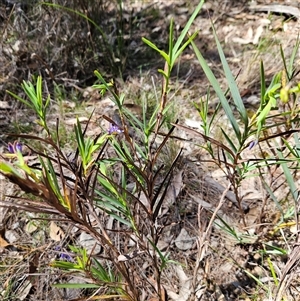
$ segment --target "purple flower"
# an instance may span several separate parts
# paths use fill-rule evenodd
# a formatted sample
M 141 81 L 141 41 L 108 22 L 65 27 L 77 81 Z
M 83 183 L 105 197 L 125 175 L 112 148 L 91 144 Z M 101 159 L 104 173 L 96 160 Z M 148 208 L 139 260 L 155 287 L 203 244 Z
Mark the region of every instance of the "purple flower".
M 248 146 L 249 150 L 250 150 L 255 146 L 258 144 L 258 140 L 253 140 L 255 141 L 251 141 L 249 144 L 249 148 Z
M 63 261 L 67 261 L 72 262 L 73 260 L 71 256 L 66 253 L 62 252 L 60 252 L 58 258 L 59 260 Z M 61 248 L 59 245 L 55 247 L 55 251 L 60 251 L 61 249 Z
M 15 153 L 14 145 L 10 143 L 8 143 L 8 149 L 9 153 Z
M 108 130 L 109 135 L 110 134 L 112 134 L 116 135 L 124 132 L 118 125 L 114 124 L 110 124 L 110 126 Z
M 60 253 L 59 258 L 59 260 L 72 262 L 73 260 L 71 256 L 65 253 Z
M 20 142 L 16 141 L 14 143 L 10 143 L 9 141 L 8 146 L 8 148 L 7 146 L 9 153 L 14 154 L 16 154 L 18 152 L 22 152 L 22 144 Z
M 20 142 L 16 142 L 15 145 L 15 150 L 21 152 L 22 152 L 22 144 Z

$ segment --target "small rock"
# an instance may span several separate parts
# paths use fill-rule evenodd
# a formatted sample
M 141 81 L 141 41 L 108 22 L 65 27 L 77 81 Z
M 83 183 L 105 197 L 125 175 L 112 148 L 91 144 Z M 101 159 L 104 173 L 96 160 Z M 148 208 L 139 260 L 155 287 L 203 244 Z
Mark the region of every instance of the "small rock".
M 5 101 L 0 101 L 0 110 L 5 110 L 12 109 L 12 106 L 9 102 Z
M 101 251 L 101 247 L 92 236 L 84 232 L 82 232 L 79 238 L 80 243 L 82 247 L 84 247 L 87 251 L 89 255 L 93 250 L 93 254 L 99 254 Z
M 181 232 L 175 240 L 175 244 L 177 248 L 184 251 L 184 250 L 188 250 L 192 248 L 194 241 L 194 240 L 183 227 L 181 231 Z
M 37 230 L 37 226 L 31 221 L 29 222 L 25 225 L 25 226 L 24 230 L 28 233 L 30 234 L 36 231 Z
M 7 241 L 11 244 L 12 244 L 17 241 L 18 241 L 19 237 L 19 236 L 16 231 L 12 230 L 7 230 L 5 234 L 5 237 Z
M 189 127 L 195 128 L 196 129 L 200 129 L 202 124 L 200 121 L 198 121 L 190 119 L 186 119 L 185 122 L 185 124 Z

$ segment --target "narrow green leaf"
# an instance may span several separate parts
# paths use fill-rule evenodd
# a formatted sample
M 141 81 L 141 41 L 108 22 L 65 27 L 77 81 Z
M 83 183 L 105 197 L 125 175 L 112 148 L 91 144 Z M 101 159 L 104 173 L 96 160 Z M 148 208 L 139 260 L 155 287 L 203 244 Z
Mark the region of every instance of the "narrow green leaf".
M 268 255 L 270 250 L 276 251 L 272 253 L 274 254 L 279 255 L 286 255 L 288 254 L 287 250 L 284 249 L 277 246 L 276 245 L 264 242 L 262 242 L 263 245 L 267 247 L 268 250 L 266 252 Z
M 147 39 L 143 37 L 142 40 L 142 41 L 150 47 L 158 52 L 164 59 L 168 64 L 169 66 L 170 64 L 170 58 L 168 54 L 162 50 L 159 49 L 155 44 L 151 42 Z
M 37 101 L 41 109 L 43 107 L 42 90 L 42 77 L 40 76 L 38 76 L 36 86 L 36 93 Z
M 272 105 L 270 101 L 269 101 L 262 111 L 260 112 L 258 117 L 257 120 L 257 125 L 261 125 L 262 127 L 262 125 L 270 111 L 272 107 Z
M 101 285 L 90 283 L 65 283 L 63 284 L 53 284 L 52 286 L 57 288 L 61 288 L 78 289 L 82 289 L 95 288 L 99 288 Z
M 98 199 L 96 198 L 95 200 L 97 203 L 98 204 L 104 208 L 111 209 L 112 209 L 121 213 L 126 213 L 127 209 L 127 205 L 126 201 L 122 199 L 117 196 L 112 196 L 107 193 L 109 192 L 105 192 L 97 191 L 97 195 L 98 195 L 103 198 L 102 199 Z
M 23 99 L 17 95 L 7 90 L 5 91 L 16 99 L 24 104 L 28 107 L 32 109 L 34 109 L 34 106 L 30 103 L 27 101 Z
M 21 178 L 21 176 L 17 170 L 11 165 L 10 164 L 3 161 L 4 162 L 0 162 L 0 172 L 4 173 L 5 174 L 12 174 Z
M 159 69 L 158 68 L 158 72 L 163 75 L 166 80 L 168 77 L 168 75 L 163 71 L 165 70 Z
M 86 156 L 86 147 L 84 138 L 82 130 L 81 125 L 78 118 L 77 117 L 77 121 L 75 127 L 74 125 L 75 135 L 76 139 L 79 153 L 82 159 L 84 160 Z
M 174 21 L 172 17 L 170 21 L 169 32 L 169 53 L 168 51 L 169 60 L 168 65 L 172 68 L 171 64 L 173 63 L 174 65 L 173 54 L 175 53 L 173 53 L 174 31 Z
M 119 195 L 118 194 L 116 190 L 112 184 L 105 178 L 100 176 L 97 177 L 97 178 L 99 182 L 106 190 L 115 195 Z
M 43 172 L 47 179 L 54 193 L 61 203 L 62 205 L 66 205 L 63 197 L 60 191 L 60 189 L 55 171 L 51 161 L 48 158 L 46 159 L 47 165 L 44 161 L 40 156 L 40 162 L 43 168 Z
M 223 50 L 216 33 L 213 25 L 213 32 L 214 36 L 217 46 L 218 51 L 222 64 L 228 84 L 229 88 L 231 92 L 232 98 L 241 117 L 245 128 L 245 131 L 247 131 L 248 125 L 248 116 L 242 98 L 241 98 L 237 84 L 228 64 L 224 54 Z
M 191 26 L 201 9 L 204 3 L 204 0 L 201 0 L 195 9 L 181 33 L 176 42 L 173 48 L 173 57 L 176 57 L 177 55 L 178 50 L 184 39 L 186 37 Z
M 221 103 L 226 115 L 228 118 L 233 129 L 238 140 L 239 141 L 241 141 L 241 134 L 238 123 L 237 122 L 234 116 L 231 108 L 219 84 L 213 73 L 194 42 L 192 41 L 191 43 L 194 51 L 201 66 L 209 81 L 213 87 Z
M 280 165 L 283 170 L 288 185 L 291 193 L 296 204 L 298 201 L 299 194 L 296 186 L 294 178 L 287 164 L 285 163 L 281 163 Z M 277 152 L 279 159 L 284 159 L 284 157 L 275 139 L 274 140 L 274 141 L 276 145 Z
M 261 90 L 260 88 L 261 92 L 261 102 L 260 106 L 262 106 L 264 103 L 264 97 L 266 92 L 266 88 L 265 75 L 263 61 L 261 61 L 260 68 L 260 74 Z
M 256 281 L 256 283 L 260 285 L 262 289 L 263 288 L 266 291 L 270 290 L 269 289 L 262 281 L 250 272 L 248 270 L 244 269 L 244 272 L 251 278 Z
M 101 74 L 96 70 L 95 69 L 94 73 L 96 76 L 105 87 L 107 91 L 110 91 L 114 98 L 113 100 L 119 109 L 120 109 L 122 105 L 122 101 L 121 103 L 120 99 L 119 95 L 115 93 L 114 89 L 111 88 L 114 86 L 113 82 L 107 83 Z M 97 85 L 92 86 L 95 87 L 97 87 Z
M 95 276 L 97 276 L 98 279 L 104 282 L 112 282 L 115 280 L 110 278 L 110 274 L 106 272 L 105 268 L 103 266 L 97 259 L 93 258 L 94 263 L 95 261 L 96 267 L 92 268 L 92 271 Z
M 289 77 L 288 69 L 287 66 L 284 52 L 281 44 L 280 46 L 280 52 L 284 67 L 285 72 L 286 72 L 287 77 Z
M 268 261 L 269 268 L 271 272 L 272 277 L 276 286 L 278 286 L 278 278 L 275 271 L 274 266 L 269 256 L 267 258 L 267 263 Z
M 223 130 L 223 128 L 221 128 L 222 133 L 224 136 L 226 140 L 230 146 L 234 153 L 238 153 L 236 152 L 238 151 L 236 146 L 234 144 L 234 140 L 233 142 L 232 138 L 227 135 L 226 131 Z
M 193 41 L 198 34 L 198 31 L 196 32 L 191 36 L 189 38 L 180 48 L 174 55 L 173 59 L 174 63 L 179 56 L 184 50 L 191 42 L 192 41 Z
M 271 198 L 274 202 L 277 208 L 280 212 L 283 217 L 284 214 L 283 209 L 278 200 L 273 191 L 264 179 L 264 175 L 262 174 L 261 173 L 261 177 L 263 185 L 266 190 L 270 196 Z M 266 164 L 267 167 L 270 164 Z

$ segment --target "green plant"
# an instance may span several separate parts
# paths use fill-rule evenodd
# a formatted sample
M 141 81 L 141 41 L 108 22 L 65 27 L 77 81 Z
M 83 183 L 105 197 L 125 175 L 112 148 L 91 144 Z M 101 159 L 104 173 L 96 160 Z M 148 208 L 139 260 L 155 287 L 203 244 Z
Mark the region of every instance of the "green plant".
M 52 267 L 61 269 L 70 272 L 76 272 L 76 275 L 85 277 L 86 279 L 90 279 L 94 283 L 83 283 L 61 284 L 55 284 L 54 286 L 58 288 L 99 288 L 100 286 L 105 285 L 110 288 L 107 295 L 99 296 L 96 297 L 100 298 L 104 298 L 108 295 L 112 298 L 115 297 L 119 297 L 127 299 L 126 295 L 126 291 L 121 287 L 120 282 L 116 273 L 111 270 L 110 266 L 104 266 L 95 258 L 91 258 L 87 253 L 85 249 L 81 249 L 77 247 L 69 245 L 69 248 L 74 256 L 72 258 L 69 254 L 61 253 L 60 255 L 60 259 L 52 262 L 51 265 Z
M 18 185 L 24 192 L 38 197 L 39 201 L 33 201 L 28 198 L 22 198 L 15 201 L 14 205 L 23 210 L 55 215 L 59 218 L 66 219 L 95 238 L 95 242 L 103 247 L 102 260 L 98 260 L 92 253 L 88 255 L 85 249 L 74 246 L 68 246 L 75 257 L 74 261 L 65 260 L 53 261 L 51 266 L 82 275 L 93 283 L 67 284 L 59 284 L 58 287 L 97 288 L 100 298 L 111 298 L 120 297 L 127 300 L 139 300 L 144 291 L 160 300 L 164 300 L 165 290 L 162 284 L 162 276 L 168 264 L 176 262 L 158 248 L 158 244 L 164 229 L 164 225 L 159 226 L 159 217 L 174 169 L 183 150 L 178 150 L 171 164 L 167 168 L 161 161 L 162 152 L 170 138 L 175 126 L 167 126 L 165 117 L 170 107 L 168 99 L 171 70 L 179 56 L 195 37 L 196 33 L 184 40 L 193 21 L 204 4 L 201 0 L 194 13 L 175 43 L 172 20 L 170 26 L 169 53 L 162 51 L 149 41 L 144 39 L 147 44 L 159 52 L 166 59 L 165 69 L 160 71 L 164 78 L 161 99 L 150 115 L 143 106 L 141 121 L 124 106 L 125 94 L 120 94 L 113 82 L 107 82 L 99 71 L 94 71 L 99 81 L 93 86 L 103 94 L 108 92 L 117 106 L 118 118 L 114 119 L 104 116 L 111 126 L 93 139 L 85 135 L 90 124 L 90 118 L 84 129 L 78 119 L 74 127 L 76 142 L 76 149 L 73 156 L 66 155 L 57 130 L 49 129 L 47 125 L 47 112 L 50 95 L 44 103 L 42 96 L 42 78 L 38 76 L 36 84 L 24 83 L 23 87 L 30 101 L 23 99 L 12 93 L 17 99 L 34 110 L 39 118 L 39 124 L 47 133 L 47 138 L 42 138 L 37 135 L 18 134 L 18 138 L 29 141 L 28 146 L 32 153 L 38 155 L 39 165 L 33 165 L 25 160 L 21 150 L 15 144 L 9 161 L 3 157 L 0 163 L 0 172 L 12 182 Z M 149 277 L 141 268 L 141 262 L 149 262 L 150 266 L 149 272 L 154 281 L 149 283 Z M 105 222 L 107 216 L 112 219 L 115 226 L 113 232 L 108 229 Z M 30 145 L 34 141 L 39 142 L 41 150 L 35 150 Z
M 46 112 L 49 106 L 50 100 L 50 94 L 45 101 L 43 100 L 42 89 L 42 78 L 39 76 L 36 81 L 36 89 L 34 86 L 31 82 L 27 82 L 23 81 L 22 85 L 21 85 L 29 100 L 30 101 L 28 101 L 9 91 L 7 92 L 10 94 L 18 100 L 34 111 L 37 115 L 39 119 L 38 123 L 49 135 L 49 131 L 46 120 Z
M 286 88 L 281 89 L 282 72 L 277 73 L 267 88 L 263 64 L 261 62 L 261 101 L 256 113 L 250 120 L 239 92 L 237 84 L 227 62 L 223 50 L 213 27 L 213 32 L 228 85 L 228 90 L 223 91 L 209 66 L 193 41 L 191 43 L 192 47 L 203 70 L 216 93 L 220 101 L 218 106 L 213 115 L 209 117 L 208 112 L 208 98 L 195 106 L 202 121 L 202 131 L 193 130 L 181 125 L 175 125 L 176 127 L 192 133 L 201 137 L 206 141 L 206 145 L 202 146 L 210 155 L 213 162 L 221 168 L 226 175 L 232 185 L 232 188 L 237 198 L 241 213 L 243 216 L 242 198 L 239 194 L 239 188 L 243 180 L 251 175 L 254 176 L 253 171 L 260 167 L 272 164 L 282 164 L 282 168 L 287 160 L 282 157 L 272 159 L 268 158 L 260 160 L 256 159 L 250 160 L 243 157 L 243 152 L 248 149 L 252 149 L 256 145 L 264 141 L 268 141 L 278 137 L 283 137 L 297 131 L 288 128 L 273 135 L 266 135 L 267 131 L 273 130 L 282 125 L 295 124 L 299 121 L 296 110 L 295 105 L 292 105 L 294 109 L 279 114 L 286 117 L 287 122 L 267 124 L 270 119 L 275 117 L 271 113 L 274 108 L 279 106 L 280 102 L 289 103 L 285 98 L 290 93 L 293 95 L 297 94 L 298 89 L 287 90 L 291 92 L 284 92 Z M 230 129 L 217 126 L 216 117 L 221 107 L 228 120 L 230 125 Z M 220 128 L 223 138 L 221 141 L 214 139 L 212 128 Z M 227 97 L 230 92 L 230 99 L 233 103 L 234 109 L 230 105 Z M 288 72 L 290 78 L 292 77 L 291 66 Z M 290 60 L 295 60 L 295 53 Z M 285 65 L 285 59 L 282 53 L 282 57 Z M 298 42 L 295 48 L 298 49 Z M 289 65 L 293 66 L 293 62 Z
M 284 69 L 275 74 L 271 82 L 267 84 L 263 63 L 261 63 L 261 102 L 255 114 L 250 118 L 242 100 L 235 78 L 230 69 L 214 28 L 213 33 L 229 89 L 223 91 L 215 76 L 194 42 L 197 32 L 189 36 L 188 32 L 204 1 L 200 2 L 176 42 L 173 34 L 174 24 L 171 19 L 168 51 L 164 51 L 144 37 L 144 42 L 164 58 L 165 66 L 159 71 L 163 78 L 162 93 L 159 102 L 148 112 L 146 101 L 141 102 L 141 119 L 131 112 L 125 102 L 127 95 L 119 92 L 113 81 L 108 81 L 98 70 L 94 73 L 98 80 L 93 87 L 103 94 L 108 93 L 117 108 L 113 117 L 102 116 L 110 125 L 95 137 L 86 136 L 91 124 L 91 117 L 84 127 L 78 118 L 71 135 L 75 136 L 76 147 L 71 155 L 66 153 L 60 132 L 47 127 L 47 117 L 50 96 L 44 101 L 42 95 L 42 78 L 38 77 L 35 83 L 22 83 L 29 101 L 10 93 L 36 113 L 40 127 L 47 131 L 47 137 L 21 134 L 16 136 L 26 141 L 31 152 L 37 156 L 39 164 L 33 163 L 23 154 L 20 142 L 9 143 L 9 153 L 3 155 L 0 164 L 0 172 L 8 179 L 20 187 L 25 196 L 5 205 L 48 215 L 48 219 L 59 219 L 73 223 L 80 230 L 90 234 L 103 249 L 101 254 L 88 253 L 85 248 L 68 243 L 68 253 L 51 262 L 51 267 L 62 269 L 66 274 L 84 277 L 80 283 L 64 283 L 54 284 L 59 288 L 84 288 L 95 289 L 93 298 L 106 299 L 139 300 L 146 294 L 161 301 L 166 299 L 164 279 L 168 266 L 177 262 L 171 258 L 170 252 L 161 250 L 158 243 L 165 232 L 166 224 L 160 220 L 172 177 L 182 152 L 177 145 L 172 146 L 173 132 L 176 127 L 205 140 L 200 146 L 209 154 L 210 158 L 225 174 L 229 183 L 213 213 L 209 212 L 207 220 L 199 222 L 199 232 L 197 261 L 193 281 L 195 299 L 201 262 L 205 257 L 205 250 L 214 226 L 234 238 L 236 244 L 258 250 L 265 256 L 267 264 L 266 272 L 279 287 L 278 275 L 273 258 L 287 254 L 286 248 L 269 244 L 267 239 L 273 239 L 278 229 L 287 225 L 284 221 L 294 219 L 293 224 L 298 224 L 295 206 L 287 206 L 284 200 L 278 198 L 275 193 L 274 181 L 267 181 L 271 168 L 281 168 L 295 204 L 298 199 L 297 187 L 293 177 L 293 169 L 299 169 L 298 105 L 300 89 L 294 78 L 296 74 L 294 63 L 299 45 L 298 41 L 288 65 L 281 48 Z M 170 98 L 170 75 L 180 55 L 191 44 L 198 61 L 220 101 L 213 114 L 209 116 L 209 104 L 212 90 L 208 89 L 206 99 L 194 104 L 202 122 L 201 130 L 193 130 L 177 123 L 169 124 L 169 115 L 172 105 Z M 249 233 L 245 216 L 243 204 L 244 199 L 239 190 L 244 180 L 250 177 L 261 177 L 267 200 L 272 199 L 281 215 L 281 221 L 268 233 Z M 234 192 L 244 224 L 242 228 L 237 229 L 218 213 L 226 201 L 226 196 L 230 189 Z M 271 297 L 273 291 L 256 274 L 235 263 L 251 279 Z M 226 116 L 230 127 L 218 123 L 217 116 L 221 112 Z M 166 164 L 164 150 L 172 145 L 170 164 Z M 260 151 L 260 158 L 248 156 L 250 152 L 260 147 L 265 148 Z M 92 24 L 90 17 L 68 9 Z M 39 149 L 32 148 L 33 142 L 41 144 Z M 215 137 L 216 130 L 221 134 L 221 140 Z M 204 209 L 199 204 L 199 219 Z M 259 224 L 265 224 L 259 217 Z M 274 117 L 282 119 L 274 122 Z M 283 109 L 275 113 L 276 108 Z M 35 195 L 34 200 L 28 194 Z M 281 142 L 274 142 L 276 137 Z
M 250 120 L 238 89 L 237 84 L 228 64 L 214 28 L 212 29 L 228 86 L 228 90 L 223 91 L 211 69 L 193 41 L 191 43 L 199 63 L 218 97 L 220 102 L 212 116 L 208 115 L 208 108 L 210 91 L 208 91 L 206 100 L 196 103 L 195 107 L 202 121 L 202 129 L 198 131 L 179 124 L 172 124 L 178 128 L 184 130 L 204 139 L 205 144 L 200 146 L 207 151 L 212 161 L 223 171 L 230 183 L 237 200 L 244 226 L 247 227 L 243 205 L 243 197 L 239 189 L 246 178 L 260 175 L 269 194 L 281 212 L 283 220 L 293 218 L 295 206 L 283 209 L 283 200 L 278 200 L 273 192 L 276 187 L 267 185 L 265 180 L 267 171 L 280 167 L 283 171 L 284 176 L 295 204 L 299 201 L 299 197 L 294 177 L 291 170 L 299 168 L 298 144 L 299 108 L 297 104 L 299 100 L 299 85 L 292 83 L 296 73 L 294 65 L 295 57 L 299 47 L 299 40 L 296 44 L 288 66 L 282 49 L 280 49 L 284 70 L 275 74 L 270 84 L 267 86 L 263 62 L 261 62 L 261 102 L 256 112 Z M 251 244 L 256 241 L 255 236 L 247 233 L 237 232 L 235 228 L 220 217 L 215 222 L 224 231 L 235 238 L 237 243 Z M 221 112 L 227 117 L 230 127 L 219 125 L 216 117 Z M 258 145 L 261 149 L 261 158 L 249 158 L 249 152 Z M 278 284 L 277 275 L 274 270 L 273 262 L 267 260 L 272 279 L 276 279 L 275 284 Z M 248 275 L 268 291 L 268 295 L 272 295 L 272 290 L 264 286 L 259 279 L 249 272 L 245 271 Z M 216 128 L 221 130 L 222 138 L 217 140 L 214 136 Z M 275 151 L 267 152 L 261 145 L 267 146 Z M 273 113 L 279 107 L 279 112 Z M 274 121 L 275 118 L 280 118 L 279 121 Z M 280 138 L 280 144 L 275 140 Z M 284 255 L 284 251 L 277 255 Z M 297 215 L 294 220 L 298 220 Z

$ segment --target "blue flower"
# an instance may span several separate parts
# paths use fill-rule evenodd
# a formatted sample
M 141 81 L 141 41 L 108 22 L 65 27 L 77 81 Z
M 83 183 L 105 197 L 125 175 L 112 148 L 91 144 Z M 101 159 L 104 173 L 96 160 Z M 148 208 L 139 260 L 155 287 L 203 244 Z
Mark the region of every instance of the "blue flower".
M 253 140 L 255 141 L 251 141 L 249 144 L 249 150 L 250 150 L 255 146 L 258 144 L 258 140 Z
M 59 260 L 72 262 L 73 260 L 71 256 L 65 253 L 60 253 L 59 258 Z
M 59 253 L 58 259 L 62 261 L 66 261 L 71 262 L 73 261 L 72 257 L 66 253 L 60 252 L 62 253 Z M 55 251 L 60 251 L 61 249 L 61 247 L 60 246 L 56 246 L 55 249 Z
M 110 126 L 108 130 L 109 135 L 110 134 L 117 135 L 124 132 L 118 125 L 114 124 L 110 124 Z
M 14 145 L 10 143 L 8 143 L 8 149 L 9 153 L 15 153 Z
M 14 143 L 10 143 L 9 141 L 8 146 L 8 148 L 7 146 L 9 153 L 14 154 L 19 153 L 17 152 L 22 152 L 22 144 L 20 142 L 16 141 Z
M 16 142 L 15 147 L 16 150 L 20 152 L 22 152 L 22 144 L 20 142 Z

